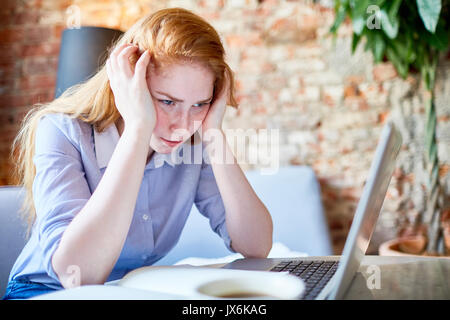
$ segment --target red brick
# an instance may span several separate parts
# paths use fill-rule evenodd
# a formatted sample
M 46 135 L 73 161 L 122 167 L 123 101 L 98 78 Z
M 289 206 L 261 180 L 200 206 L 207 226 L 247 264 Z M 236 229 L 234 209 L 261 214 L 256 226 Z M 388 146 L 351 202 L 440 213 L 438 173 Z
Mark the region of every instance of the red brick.
M 330 230 L 334 231 L 339 230 L 343 230 L 344 226 L 344 225 L 341 220 L 337 219 L 333 219 L 333 220 L 329 222 L 329 226 Z
M 38 23 L 40 15 L 38 11 L 34 10 L 25 10 L 23 11 L 18 13 L 13 16 L 12 20 L 13 24 L 18 25 L 25 25 L 34 24 Z
M 25 41 L 27 41 L 27 43 L 33 42 L 35 43 L 46 42 L 52 39 L 53 33 L 53 28 L 50 26 L 35 26 L 33 27 L 27 27 L 25 31 Z
M 244 47 L 247 43 L 247 38 L 241 35 L 230 35 L 226 37 L 226 41 L 229 47 Z
M 15 82 L 15 78 L 11 77 L 0 77 L 0 92 L 3 92 L 4 90 L 8 90 L 8 91 L 13 89 L 14 87 Z
M 25 45 L 24 44 L 22 51 L 22 57 L 35 56 L 57 56 L 59 55 L 60 43 L 58 42 L 53 42 L 51 43 L 45 42 L 37 44 Z
M 16 43 L 24 41 L 26 34 L 24 28 L 19 27 L 10 27 L 2 30 L 0 30 L 0 44 L 7 44 Z
M 347 76 L 344 81 L 347 82 L 351 84 L 358 85 L 364 82 L 365 81 L 365 77 L 361 75 L 349 75 L 351 76 Z
M 7 26 L 11 26 L 13 23 L 13 17 L 11 13 L 9 12 L 4 12 L 0 13 L 0 27 L 2 28 Z
M 374 66 L 373 71 L 374 80 L 376 81 L 380 81 L 380 82 L 392 79 L 398 76 L 394 66 L 390 63 L 382 63 Z
M 450 165 L 446 164 L 444 164 L 439 167 L 439 177 L 441 177 L 442 178 L 446 176 L 450 170 Z
M 16 77 L 20 75 L 20 65 L 19 67 L 18 63 L 1 63 L 0 61 L 0 77 L 5 78 L 12 77 L 12 78 Z
M 19 129 L 17 126 L 13 127 L 10 126 L 10 128 L 6 130 L 2 130 L 0 136 L 0 143 L 4 143 L 6 142 L 8 144 L 12 143 L 19 130 Z M 16 128 L 17 129 L 12 129 L 12 128 Z
M 38 103 L 43 103 L 51 101 L 54 99 L 54 89 L 50 89 L 52 90 L 47 90 L 40 92 L 38 92 L 31 94 L 31 105 Z
M 361 92 L 356 84 L 352 83 L 349 85 L 345 86 L 344 91 L 344 98 L 352 97 L 356 97 L 361 95 Z
M 14 94 L 0 95 L 0 108 L 8 108 L 25 107 L 30 106 L 36 103 L 41 102 L 46 102 L 51 101 L 54 97 L 54 89 L 47 89 L 41 90 L 43 89 L 33 90 L 33 92 L 29 92 L 20 94 Z
M 60 41 L 62 37 L 62 34 L 64 30 L 66 27 L 65 25 L 55 25 L 53 26 L 52 35 L 55 40 Z
M 378 115 L 378 121 L 380 124 L 384 124 L 387 119 L 388 118 L 390 113 L 389 111 L 384 111 L 386 112 L 380 112 Z
M 19 95 L 8 94 L 4 95 L 0 95 L 0 108 L 11 108 L 23 106 L 30 104 L 31 100 L 30 96 L 28 95 L 23 95 L 25 94 Z
M 57 57 L 46 58 L 48 57 L 31 57 L 24 60 L 22 67 L 22 73 L 23 75 L 46 74 L 57 71 L 58 64 Z
M 14 116 L 9 112 L 5 109 L 3 108 L 1 109 L 0 110 L 0 128 L 7 124 L 11 124 L 14 123 Z
M 21 90 L 33 89 L 44 88 L 53 88 L 56 84 L 56 74 L 44 74 L 42 75 L 30 76 L 20 79 L 18 89 Z
M 19 1 L 15 0 L 2 0 L 0 8 L 3 12 L 9 12 L 16 8 L 20 3 Z
M 345 187 L 347 188 L 342 188 L 340 196 L 345 200 L 353 201 L 357 201 L 359 198 L 359 190 L 353 187 Z
M 11 44 L 6 44 L 0 45 L 0 64 L 1 66 L 6 65 L 13 65 L 18 62 L 20 62 L 20 57 L 22 50 L 22 45 L 20 44 L 13 43 Z

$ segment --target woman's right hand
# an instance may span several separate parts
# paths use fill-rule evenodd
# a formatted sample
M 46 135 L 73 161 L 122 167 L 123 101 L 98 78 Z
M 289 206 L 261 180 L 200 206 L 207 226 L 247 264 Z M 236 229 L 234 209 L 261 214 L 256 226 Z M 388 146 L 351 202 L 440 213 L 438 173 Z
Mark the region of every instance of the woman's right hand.
M 106 63 L 106 70 L 110 82 L 110 86 L 114 96 L 116 107 L 121 115 L 126 129 L 129 126 L 138 126 L 148 128 L 152 132 L 156 124 L 157 117 L 155 108 L 147 84 L 146 77 L 147 67 L 150 60 L 150 56 L 148 50 L 144 51 L 137 61 L 133 72 L 129 61 L 129 57 L 138 50 L 137 46 L 129 44 L 122 44 L 114 49 L 110 55 Z

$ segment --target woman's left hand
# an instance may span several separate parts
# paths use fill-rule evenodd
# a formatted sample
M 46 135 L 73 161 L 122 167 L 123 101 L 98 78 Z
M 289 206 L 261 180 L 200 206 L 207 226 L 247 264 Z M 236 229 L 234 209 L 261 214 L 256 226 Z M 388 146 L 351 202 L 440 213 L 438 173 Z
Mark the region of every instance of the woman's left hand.
M 215 129 L 222 130 L 222 123 L 224 118 L 225 110 L 229 93 L 229 89 L 230 85 L 229 82 L 229 78 L 225 72 L 224 79 L 224 87 L 222 91 L 210 107 L 206 116 L 202 124 L 202 132 L 205 133 L 210 129 Z

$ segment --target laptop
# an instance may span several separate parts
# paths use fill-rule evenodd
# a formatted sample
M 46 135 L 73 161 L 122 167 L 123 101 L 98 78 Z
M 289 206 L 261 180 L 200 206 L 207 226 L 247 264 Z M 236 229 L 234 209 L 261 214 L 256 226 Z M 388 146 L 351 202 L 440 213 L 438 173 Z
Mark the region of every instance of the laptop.
M 342 299 L 357 272 L 364 257 L 377 222 L 384 200 L 395 166 L 395 161 L 402 144 L 402 139 L 400 134 L 393 123 L 389 122 L 383 128 L 363 191 L 357 207 L 351 227 L 341 256 L 306 257 L 285 259 L 279 258 L 268 258 L 262 259 L 248 258 L 238 259 L 222 267 L 228 269 L 252 270 L 282 272 L 287 272 L 301 278 L 305 283 L 305 289 L 302 299 L 310 300 L 315 299 Z

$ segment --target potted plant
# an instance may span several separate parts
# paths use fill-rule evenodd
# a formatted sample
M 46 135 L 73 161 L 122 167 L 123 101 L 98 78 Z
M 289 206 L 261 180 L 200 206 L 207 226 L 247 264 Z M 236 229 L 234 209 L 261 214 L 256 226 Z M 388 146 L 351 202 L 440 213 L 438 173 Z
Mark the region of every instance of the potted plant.
M 437 120 L 434 101 L 435 76 L 440 55 L 449 49 L 450 27 L 450 2 L 438 0 L 335 0 L 335 19 L 330 31 L 335 36 L 338 29 L 346 19 L 350 21 L 352 28 L 352 54 L 363 39 L 365 40 L 365 50 L 372 52 L 375 63 L 390 61 L 396 69 L 399 75 L 405 79 L 408 75 L 420 73 L 423 96 L 426 112 L 425 127 L 425 157 L 428 180 L 426 210 L 418 214 L 414 222 L 400 230 L 398 239 L 391 241 L 380 246 L 380 254 L 386 253 L 390 254 L 394 250 L 415 254 L 440 255 L 449 254 L 450 246 L 450 225 L 448 213 L 442 215 L 441 190 L 439 182 L 439 165 L 437 147 L 435 135 Z

